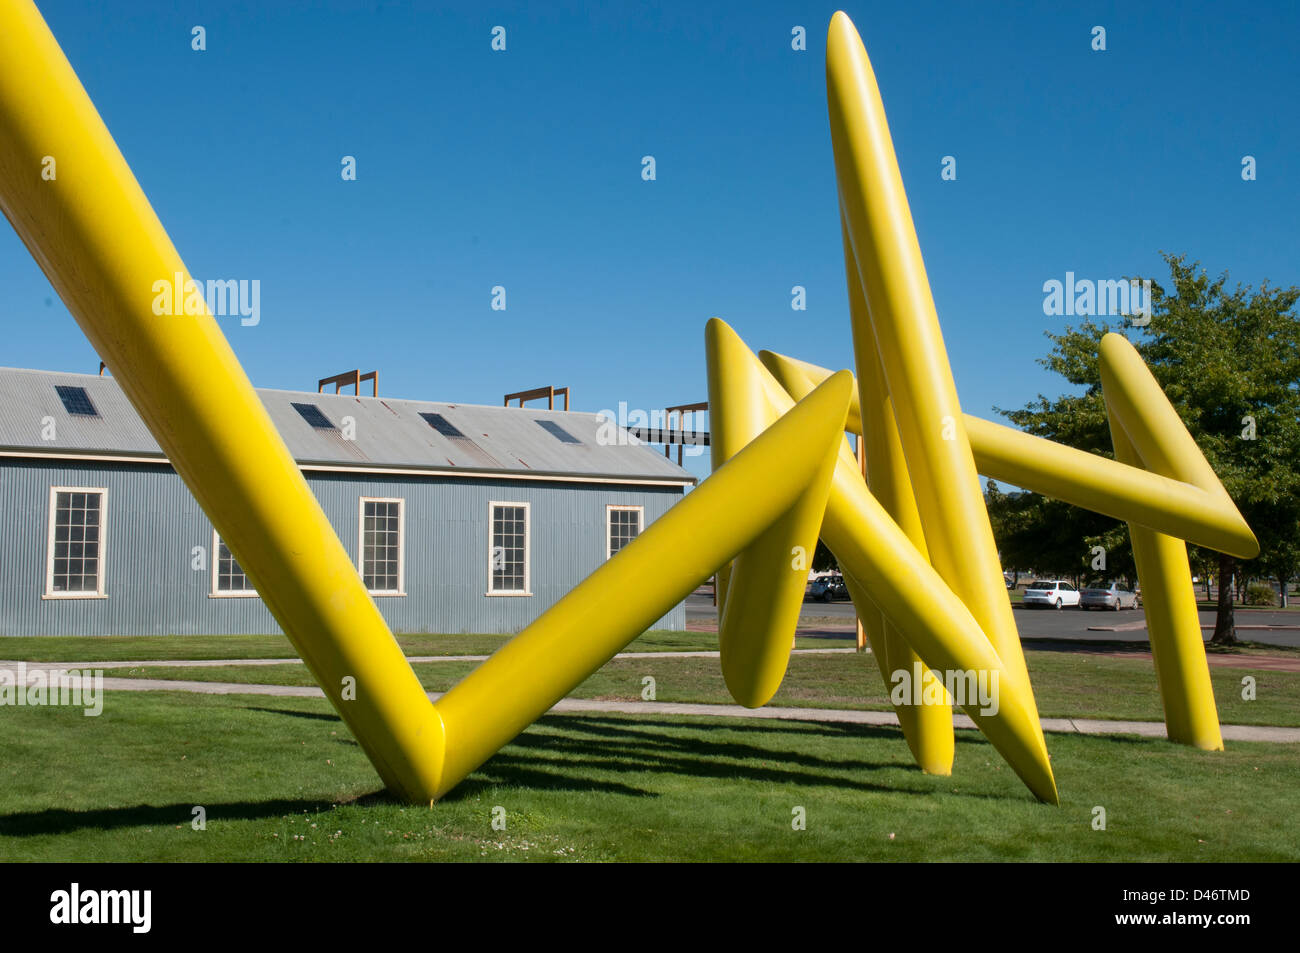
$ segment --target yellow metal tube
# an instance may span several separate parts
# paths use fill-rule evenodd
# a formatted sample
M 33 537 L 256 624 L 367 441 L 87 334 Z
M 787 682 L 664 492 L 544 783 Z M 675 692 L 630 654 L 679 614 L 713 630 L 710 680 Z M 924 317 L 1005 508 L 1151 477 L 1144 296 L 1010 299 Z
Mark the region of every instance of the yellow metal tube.
M 155 314 L 156 283 L 185 286 L 189 273 L 45 22 L 31 0 L 8 0 L 0 5 L 0 207 L 157 440 L 389 787 L 402 796 L 418 800 L 437 785 L 443 731 L 438 717 L 212 316 L 201 306 L 196 314 Z M 343 700 L 346 678 L 355 679 L 356 700 Z M 46 156 L 54 159 L 55 178 L 42 177 Z
M 876 79 L 861 40 L 848 17 L 839 11 L 832 18 L 827 41 L 827 82 L 830 125 L 842 212 L 856 273 L 867 304 L 867 316 L 854 319 L 854 336 L 879 354 L 932 564 L 976 619 L 1009 673 L 1008 688 L 1026 701 L 1037 739 L 1037 757 L 1045 763 L 1048 757 L 1032 696 L 1032 690 L 981 493 L 976 470 Z
M 1155 671 L 1170 740 L 1209 750 L 1224 749 L 1185 543 L 1173 537 L 1130 522 L 1129 534 L 1138 575 L 1142 585 L 1142 600 Z M 1117 458 L 1137 463 L 1139 457 L 1125 431 L 1112 419 L 1112 435 Z
M 1112 517 L 1160 531 L 1211 549 L 1250 559 L 1258 554 L 1258 542 L 1230 498 L 1220 493 L 1132 465 L 1118 456 L 1114 461 L 971 416 L 964 417 L 979 473 Z
M 767 703 L 779 688 L 788 665 L 791 643 L 801 611 L 809 569 L 826 507 L 831 478 L 843 439 L 843 421 L 820 452 L 822 465 L 800 499 L 732 562 L 726 602 L 720 613 L 719 640 L 721 666 L 729 692 L 741 704 L 753 708 Z M 711 431 L 722 434 L 722 441 L 713 445 L 712 464 L 716 471 L 730 459 L 727 453 L 756 439 L 779 414 L 768 397 L 765 371 L 737 335 L 720 319 L 708 321 L 705 337 Z M 851 381 L 853 376 L 844 370 L 844 379 Z
M 1179 539 L 1130 523 L 1130 534 L 1143 596 L 1148 633 L 1170 739 L 1207 750 L 1222 750 L 1223 744 L 1185 543 Z M 1131 343 L 1118 334 L 1107 334 L 1101 342 L 1100 369 L 1116 457 L 1123 462 L 1141 464 L 1166 476 L 1195 484 L 1213 496 L 1219 507 L 1236 512 L 1231 500 Z

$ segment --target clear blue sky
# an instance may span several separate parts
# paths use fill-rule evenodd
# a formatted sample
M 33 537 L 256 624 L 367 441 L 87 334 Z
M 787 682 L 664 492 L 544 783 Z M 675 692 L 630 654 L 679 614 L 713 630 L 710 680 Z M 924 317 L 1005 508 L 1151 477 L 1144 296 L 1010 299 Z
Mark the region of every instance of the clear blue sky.
M 381 394 L 495 405 L 504 392 L 551 383 L 572 385 L 577 408 L 648 407 L 705 399 L 702 325 L 717 314 L 751 343 L 838 368 L 852 363 L 825 100 L 824 40 L 833 4 L 349 3 L 175 3 L 44 0 L 38 4 L 195 276 L 261 280 L 261 324 L 221 323 L 255 385 L 313 390 L 316 378 L 355 367 L 380 370 Z M 1300 20 L 1296 4 L 1094 3 L 847 3 L 876 68 L 965 411 L 985 416 L 1064 387 L 1033 362 L 1069 319 L 1044 317 L 1042 283 L 1069 272 L 1092 278 L 1164 274 L 1158 251 L 1185 253 L 1243 283 L 1298 284 Z M 6 313 L 1 365 L 94 372 L 98 359 L 10 228 L 0 228 L 0 280 Z M 807 287 L 808 311 L 791 311 L 790 288 Z M 341 156 L 357 157 L 357 182 L 340 179 Z M 490 310 L 491 286 L 506 286 L 508 310 Z M 791 51 L 792 26 L 807 27 L 808 51 Z M 958 180 L 940 181 L 942 156 L 956 156 Z M 1241 180 L 1241 157 L 1257 157 L 1258 181 Z M 191 51 L 191 26 L 207 28 L 207 51 Z M 642 181 L 640 158 L 655 155 L 658 180 Z M 490 50 L 492 26 L 507 28 L 505 53 Z M 1093 25 L 1107 28 L 1107 51 L 1091 51 Z

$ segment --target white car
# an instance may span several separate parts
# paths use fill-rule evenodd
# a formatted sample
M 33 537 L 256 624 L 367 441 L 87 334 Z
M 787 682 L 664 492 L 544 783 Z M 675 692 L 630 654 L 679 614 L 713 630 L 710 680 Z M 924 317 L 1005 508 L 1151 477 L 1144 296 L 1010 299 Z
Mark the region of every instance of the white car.
M 1067 606 L 1077 607 L 1080 602 L 1080 592 L 1070 583 L 1063 580 L 1035 580 L 1026 589 L 1023 600 L 1024 607 L 1041 606 L 1062 609 Z

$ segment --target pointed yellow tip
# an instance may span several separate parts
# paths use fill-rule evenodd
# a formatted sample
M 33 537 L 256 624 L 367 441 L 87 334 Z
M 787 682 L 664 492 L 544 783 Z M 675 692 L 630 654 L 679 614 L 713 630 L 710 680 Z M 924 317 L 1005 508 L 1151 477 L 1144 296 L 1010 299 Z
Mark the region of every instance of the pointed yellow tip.
M 1108 352 L 1113 352 L 1117 350 L 1135 352 L 1136 348 L 1126 337 L 1116 332 L 1111 331 L 1102 336 L 1099 346 L 1099 354 L 1104 358 Z
M 825 388 L 831 393 L 835 394 L 837 401 L 842 394 L 845 405 L 845 413 L 847 414 L 849 399 L 855 388 L 854 374 L 846 369 L 835 372 L 822 383 L 819 388 Z
M 706 349 L 711 346 L 717 346 L 726 343 L 733 346 L 735 342 L 740 341 L 740 337 L 728 323 L 717 317 L 712 317 L 706 322 L 705 335 Z
M 1032 790 L 1036 797 L 1043 803 L 1053 806 L 1059 806 L 1060 802 L 1059 795 L 1054 775 L 1049 765 L 1046 769 L 1045 785 L 1042 790 Z
M 849 41 L 856 39 L 861 42 L 857 29 L 851 18 L 842 10 L 834 13 L 830 21 L 828 29 L 828 52 L 832 41 Z

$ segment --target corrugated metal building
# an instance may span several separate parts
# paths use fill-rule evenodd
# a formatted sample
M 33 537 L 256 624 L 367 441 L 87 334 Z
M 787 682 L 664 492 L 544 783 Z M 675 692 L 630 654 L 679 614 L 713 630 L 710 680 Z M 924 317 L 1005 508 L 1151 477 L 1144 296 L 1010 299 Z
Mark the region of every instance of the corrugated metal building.
M 620 431 L 618 440 L 598 439 L 601 418 L 591 414 L 267 390 L 259 395 L 394 632 L 514 632 L 528 624 L 679 499 L 694 477 Z M 107 377 L 0 368 L 0 635 L 233 634 L 279 632 L 278 626 L 116 383 Z M 659 628 L 685 628 L 684 606 L 679 605 L 659 623 Z

